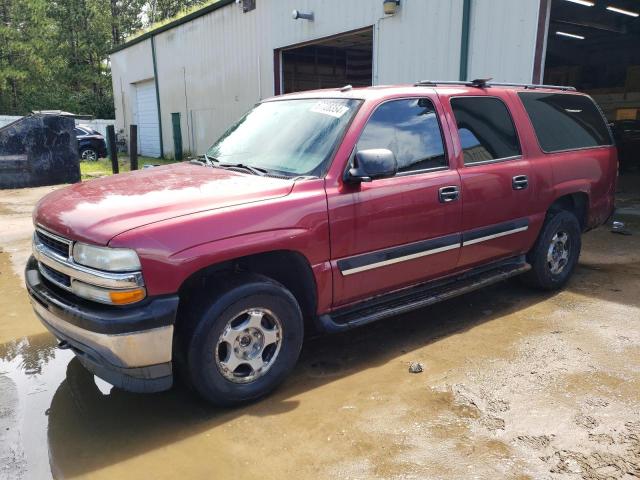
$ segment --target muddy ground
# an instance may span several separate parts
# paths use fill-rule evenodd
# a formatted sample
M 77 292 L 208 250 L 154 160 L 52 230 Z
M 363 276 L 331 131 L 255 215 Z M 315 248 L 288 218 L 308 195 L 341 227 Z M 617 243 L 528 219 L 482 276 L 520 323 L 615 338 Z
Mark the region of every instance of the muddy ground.
M 304 479 L 348 478 L 455 479 L 467 478 L 556 479 L 627 479 L 640 477 L 640 177 L 622 180 L 619 204 L 633 236 L 614 235 L 605 227 L 585 235 L 583 254 L 575 276 L 565 291 L 549 294 L 534 292 L 511 281 L 426 309 L 340 335 L 306 342 L 298 369 L 274 395 L 251 406 L 234 410 L 219 410 L 207 406 L 180 387 L 164 394 L 138 395 L 122 392 L 88 374 L 68 352 L 56 350 L 54 340 L 34 318 L 22 285 L 21 270 L 28 255 L 32 206 L 49 188 L 0 192 L 0 479 L 90 478 L 95 479 L 129 478 Z M 411 375 L 407 366 L 413 361 L 423 363 L 424 372 Z

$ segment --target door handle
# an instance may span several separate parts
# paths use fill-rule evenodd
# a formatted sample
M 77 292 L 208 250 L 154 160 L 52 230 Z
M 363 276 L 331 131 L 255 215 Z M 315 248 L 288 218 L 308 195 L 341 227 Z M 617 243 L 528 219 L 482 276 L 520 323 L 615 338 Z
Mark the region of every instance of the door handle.
M 513 177 L 512 182 L 512 186 L 513 190 L 522 190 L 527 188 L 528 186 L 528 177 L 525 175 L 518 175 Z
M 458 200 L 460 193 L 458 186 L 447 186 L 439 189 L 439 201 L 442 203 L 447 203 Z

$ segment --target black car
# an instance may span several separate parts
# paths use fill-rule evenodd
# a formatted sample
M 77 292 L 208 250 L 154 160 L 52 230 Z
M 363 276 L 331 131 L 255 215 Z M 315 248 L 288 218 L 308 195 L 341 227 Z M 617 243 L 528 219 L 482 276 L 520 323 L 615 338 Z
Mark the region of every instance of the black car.
M 620 168 L 620 172 L 624 173 L 636 168 L 640 167 L 640 120 L 620 120 L 612 123 L 612 130 L 617 144 Z
M 105 139 L 100 133 L 86 126 L 79 125 L 75 127 L 75 132 L 78 143 L 78 149 L 81 160 L 93 161 L 107 156 L 107 151 Z

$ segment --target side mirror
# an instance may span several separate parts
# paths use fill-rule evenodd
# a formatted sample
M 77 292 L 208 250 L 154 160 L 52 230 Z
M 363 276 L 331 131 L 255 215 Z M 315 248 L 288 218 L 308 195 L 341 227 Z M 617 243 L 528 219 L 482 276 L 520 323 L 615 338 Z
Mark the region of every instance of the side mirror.
M 353 167 L 348 172 L 347 181 L 354 183 L 367 182 L 378 179 L 393 177 L 398 171 L 397 161 L 393 152 L 387 149 L 369 149 L 358 151 L 355 155 Z

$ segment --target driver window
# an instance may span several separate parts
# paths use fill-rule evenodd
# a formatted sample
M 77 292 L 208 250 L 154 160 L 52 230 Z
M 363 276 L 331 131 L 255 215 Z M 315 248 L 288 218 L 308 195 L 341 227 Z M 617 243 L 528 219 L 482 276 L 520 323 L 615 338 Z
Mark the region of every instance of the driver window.
M 386 102 L 378 107 L 369 120 L 363 131 L 357 146 L 357 150 L 376 149 L 390 149 L 395 155 L 397 160 L 399 173 L 420 171 L 422 170 L 447 167 L 448 163 L 446 158 L 441 131 L 435 108 L 431 100 L 424 99 L 405 99 Z

